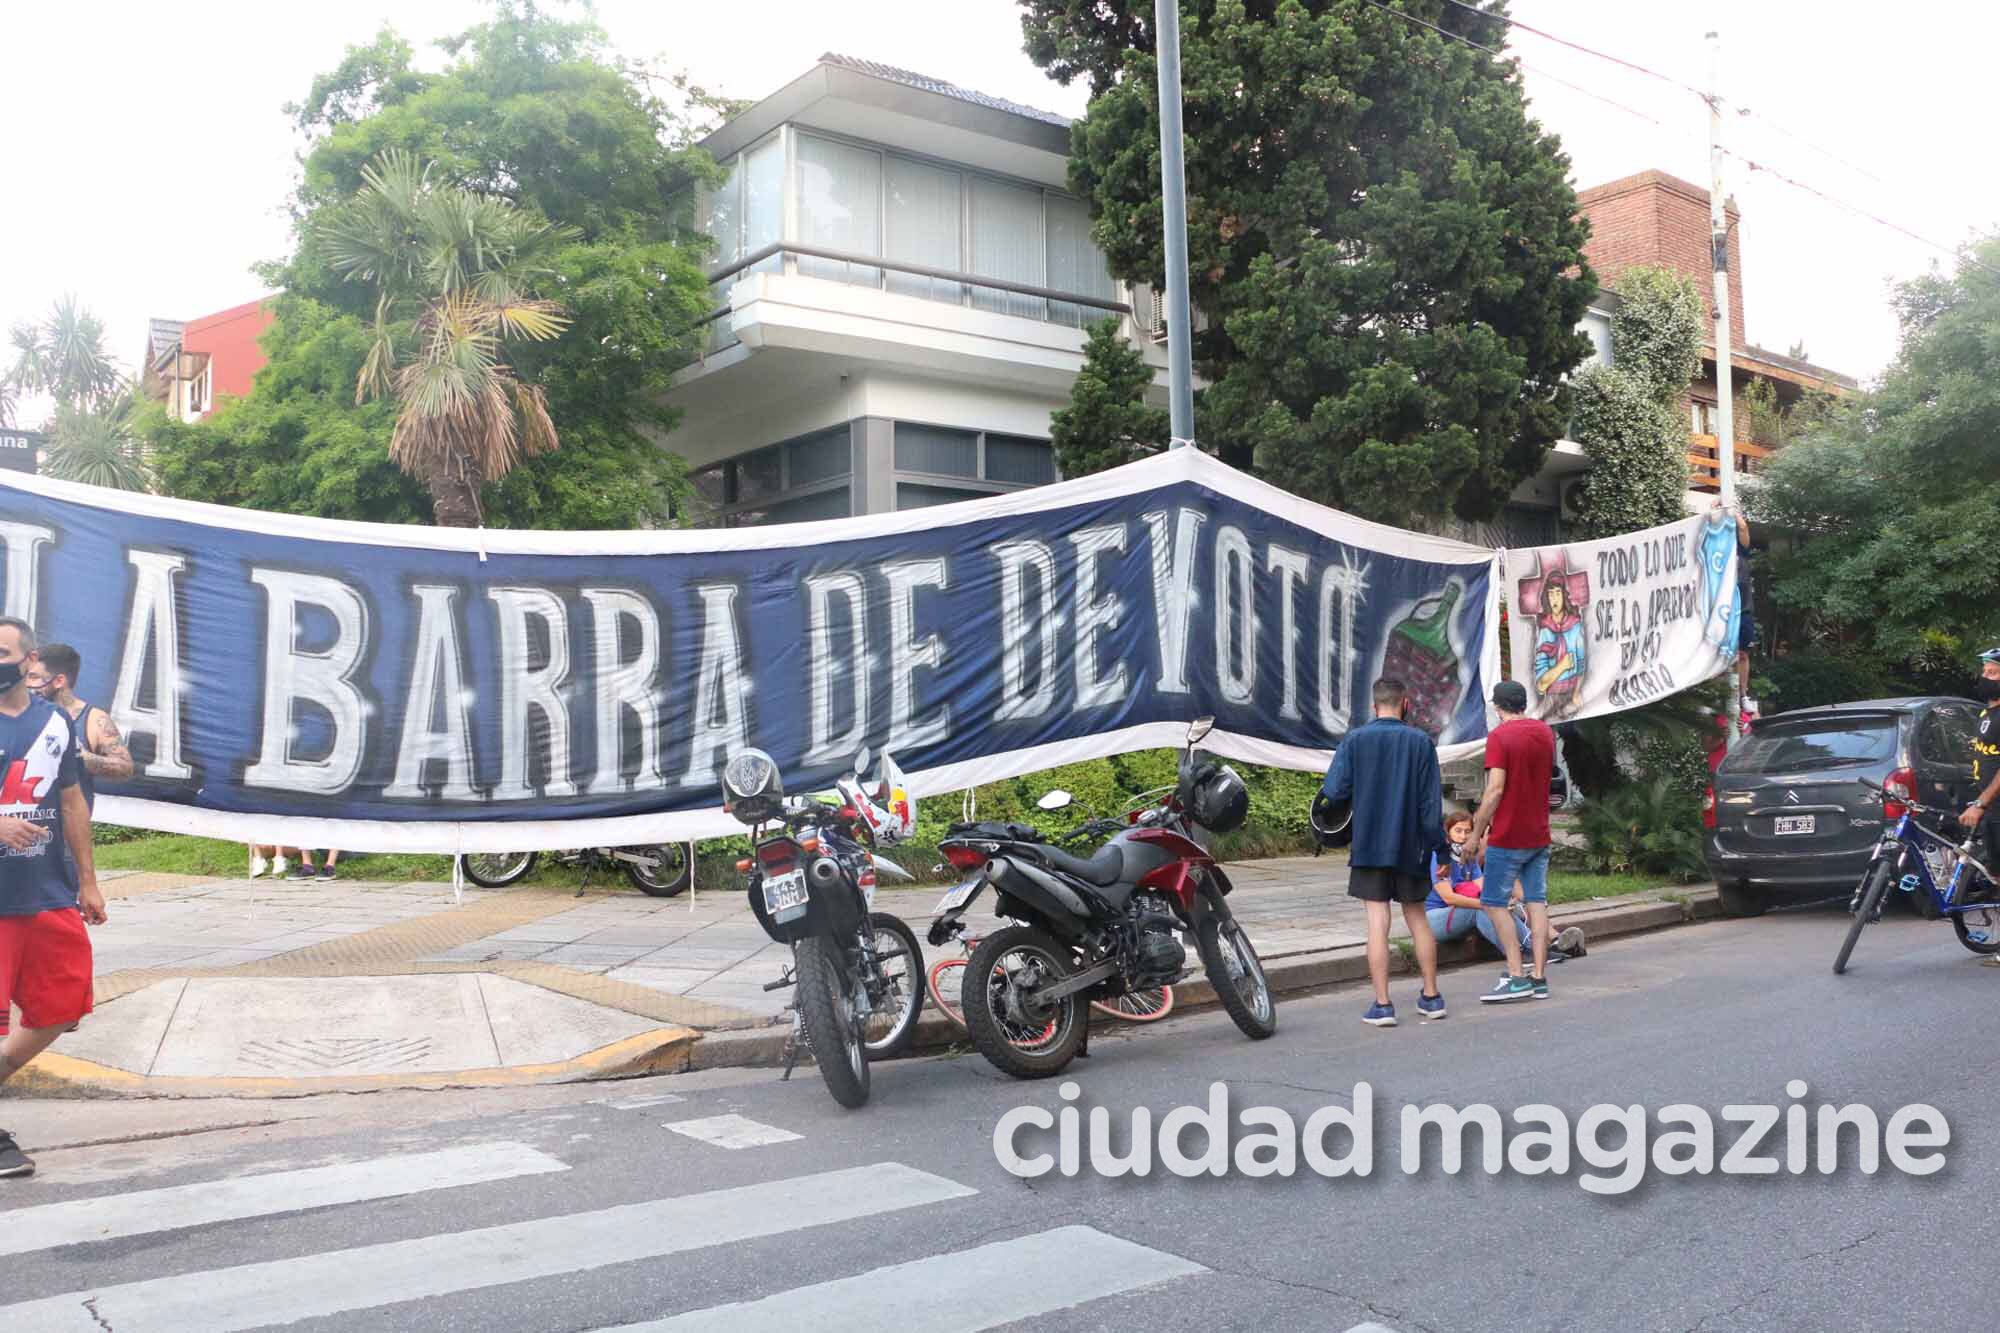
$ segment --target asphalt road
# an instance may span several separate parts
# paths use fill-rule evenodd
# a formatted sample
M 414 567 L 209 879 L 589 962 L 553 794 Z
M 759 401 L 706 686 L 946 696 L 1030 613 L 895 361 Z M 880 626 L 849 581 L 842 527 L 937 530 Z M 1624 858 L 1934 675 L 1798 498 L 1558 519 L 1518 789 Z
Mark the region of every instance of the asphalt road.
M 1283 1003 L 1278 1037 L 1251 1044 L 1217 1013 L 1099 1036 L 1075 1071 L 1082 1107 L 1109 1107 L 1122 1135 L 1130 1110 L 1205 1103 L 1213 1080 L 1227 1083 L 1233 1107 L 1280 1107 L 1297 1123 L 1370 1083 L 1377 1108 L 1369 1177 L 1210 1178 L 1013 1178 L 995 1163 L 994 1123 L 1012 1107 L 1063 1107 L 1057 1083 L 1016 1084 L 971 1054 L 878 1066 L 871 1105 L 842 1112 L 808 1067 L 783 1084 L 772 1071 L 738 1071 L 555 1090 L 333 1098 L 268 1113 L 284 1123 L 194 1132 L 256 1109 L 0 1105 L 0 1121 L 75 1143 L 158 1132 L 159 1139 L 42 1151 L 36 1180 L 0 1183 L 1 1327 L 11 1332 L 246 1328 L 520 1330 L 680 1327 L 970 1329 L 1010 1322 L 1038 1329 L 1595 1329 L 1991 1329 L 1989 1246 L 1998 1208 L 1994 1044 L 1973 1025 L 1996 1008 L 2000 969 L 1979 966 L 1944 926 L 1893 915 L 1865 934 L 1848 976 L 1829 972 L 1846 916 L 1822 907 L 1614 943 L 1557 970 L 1550 1001 L 1482 1010 L 1489 969 L 1447 975 L 1448 1020 L 1418 1026 L 1412 981 L 1395 988 L 1403 1026 L 1383 1032 L 1357 1022 L 1366 997 L 1351 989 Z M 1851 1148 L 1833 1176 L 1646 1176 L 1631 1193 L 1600 1197 L 1567 1176 L 1486 1176 L 1474 1151 L 1458 1175 L 1401 1169 L 1402 1105 L 1556 1105 L 1573 1120 L 1590 1104 L 1699 1105 L 1716 1117 L 1718 1158 L 1740 1131 L 1716 1114 L 1727 1104 L 1786 1104 L 1789 1079 L 1807 1081 L 1806 1104 L 1934 1105 L 1951 1126 L 1944 1170 L 1924 1178 L 1855 1169 Z M 666 1127 L 671 1124 L 747 1143 L 733 1148 Z M 1053 1146 L 1030 1132 L 1025 1153 Z

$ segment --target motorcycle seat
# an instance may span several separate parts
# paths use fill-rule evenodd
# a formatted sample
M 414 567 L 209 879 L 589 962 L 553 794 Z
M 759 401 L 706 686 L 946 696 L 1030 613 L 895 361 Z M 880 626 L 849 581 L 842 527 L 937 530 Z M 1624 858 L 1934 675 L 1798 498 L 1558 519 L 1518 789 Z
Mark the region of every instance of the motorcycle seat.
M 1071 855 L 1052 847 L 1040 849 L 1050 865 L 1056 869 L 1096 886 L 1106 887 L 1118 884 L 1123 870 L 1122 850 L 1114 843 L 1100 849 L 1088 859 Z

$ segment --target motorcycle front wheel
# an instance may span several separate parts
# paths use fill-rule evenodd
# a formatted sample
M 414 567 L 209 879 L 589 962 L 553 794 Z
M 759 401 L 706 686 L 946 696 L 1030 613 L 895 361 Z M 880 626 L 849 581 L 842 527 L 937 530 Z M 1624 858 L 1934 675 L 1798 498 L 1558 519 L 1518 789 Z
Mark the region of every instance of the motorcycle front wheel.
M 460 866 L 465 878 L 482 887 L 499 888 L 508 886 L 525 877 L 535 866 L 539 854 L 534 852 L 464 854 L 459 857 Z
M 1268 1039 L 1276 1030 L 1275 1003 L 1264 968 L 1240 923 L 1224 910 L 1212 907 L 1202 918 L 1197 930 L 1197 943 L 1207 976 L 1221 1004 L 1242 1032 L 1254 1040 Z
M 1063 979 L 1075 969 L 1070 949 L 1046 933 L 1025 926 L 1009 926 L 986 936 L 972 954 L 962 975 L 961 998 L 968 1033 L 979 1052 L 996 1068 L 1023 1080 L 1056 1076 L 1073 1061 L 1086 1036 L 1087 1006 L 1081 995 L 1071 994 L 1050 1004 L 1033 1002 L 1033 991 Z
M 875 1011 L 867 1018 L 865 1045 L 869 1060 L 886 1059 L 902 1053 L 913 1043 L 925 993 L 925 973 L 921 948 L 907 924 L 889 913 L 870 913 L 867 929 L 873 932 L 872 944 L 877 975 L 870 979 Z
M 846 1108 L 858 1108 L 868 1100 L 871 1078 L 861 1027 L 855 1018 L 844 950 L 832 941 L 811 935 L 796 944 L 796 999 L 805 1024 L 807 1042 L 820 1073 L 834 1099 Z
M 631 884 L 648 896 L 666 898 L 676 897 L 686 890 L 691 880 L 692 870 L 686 843 L 626 847 L 619 850 L 654 860 L 655 864 L 649 867 L 621 859 L 619 864 Z

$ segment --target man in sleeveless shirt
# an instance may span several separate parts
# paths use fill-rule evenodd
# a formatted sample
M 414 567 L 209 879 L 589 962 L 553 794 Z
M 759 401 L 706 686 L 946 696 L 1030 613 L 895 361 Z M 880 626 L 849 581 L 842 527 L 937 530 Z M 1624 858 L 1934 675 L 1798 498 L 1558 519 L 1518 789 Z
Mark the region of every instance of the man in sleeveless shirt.
M 117 781 L 131 777 L 134 763 L 117 725 L 104 710 L 79 698 L 74 691 L 80 677 L 81 664 L 79 652 L 67 644 L 49 643 L 36 654 L 45 679 L 40 690 L 44 698 L 62 710 L 74 726 L 82 769 L 81 783 L 87 807 L 94 810 L 95 787 L 98 780 Z

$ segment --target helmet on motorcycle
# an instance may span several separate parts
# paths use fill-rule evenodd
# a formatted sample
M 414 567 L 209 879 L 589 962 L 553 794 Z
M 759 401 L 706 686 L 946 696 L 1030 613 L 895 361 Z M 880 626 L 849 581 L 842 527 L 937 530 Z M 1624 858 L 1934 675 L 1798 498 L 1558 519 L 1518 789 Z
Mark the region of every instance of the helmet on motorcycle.
M 1246 784 L 1228 765 L 1207 763 L 1193 776 L 1188 811 L 1194 822 L 1214 833 L 1227 833 L 1241 827 L 1247 816 L 1249 800 Z
M 782 808 L 784 792 L 778 768 L 769 755 L 759 749 L 745 749 L 732 754 L 723 768 L 722 781 L 725 809 L 744 824 L 754 826 L 774 818 Z

